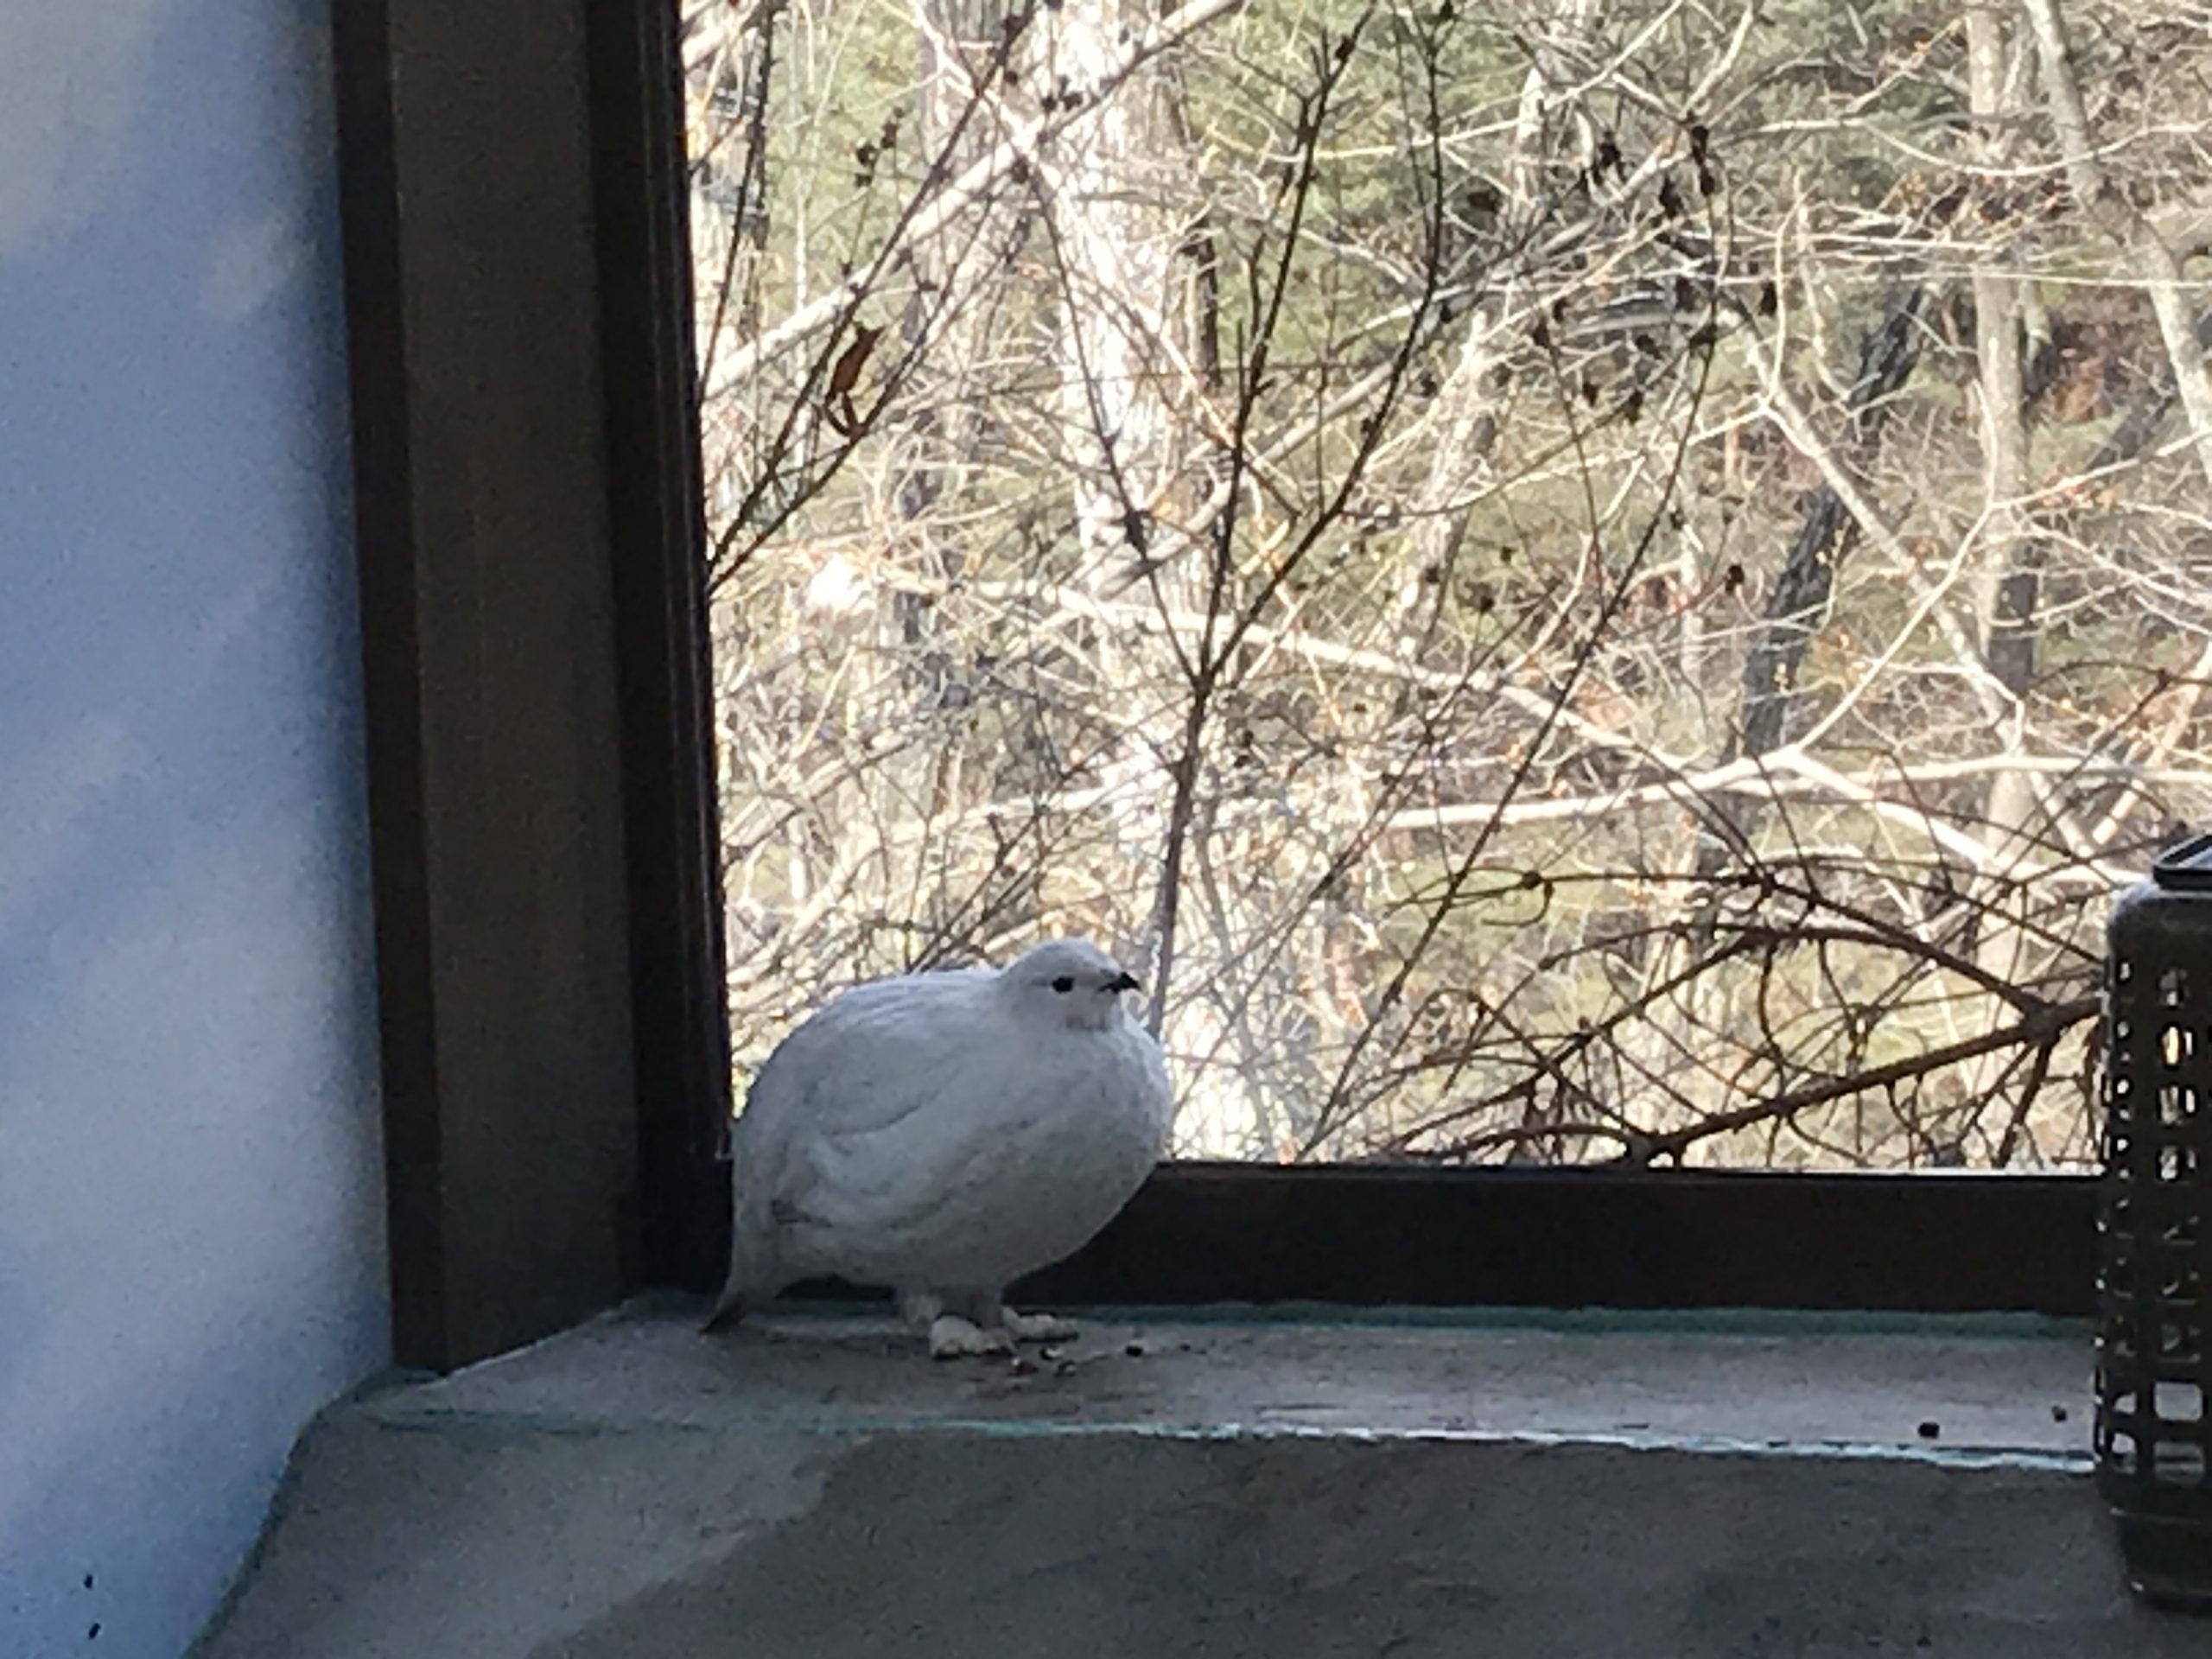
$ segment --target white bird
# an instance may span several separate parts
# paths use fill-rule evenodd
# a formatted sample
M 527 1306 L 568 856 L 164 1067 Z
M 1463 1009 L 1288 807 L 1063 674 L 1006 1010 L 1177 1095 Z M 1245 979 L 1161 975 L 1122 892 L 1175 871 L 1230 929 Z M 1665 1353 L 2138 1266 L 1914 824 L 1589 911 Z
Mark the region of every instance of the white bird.
M 839 996 L 791 1032 L 759 1071 L 733 1133 L 733 1237 L 729 1278 L 707 1328 L 714 1329 L 801 1279 L 825 1275 L 895 1290 L 905 1319 L 926 1331 L 933 1356 L 1008 1351 L 1015 1340 L 1055 1340 L 1074 1331 L 1050 1316 L 1021 1317 L 1001 1306 L 1007 1283 L 1075 1252 L 1120 1211 L 1163 1154 L 1172 1109 L 1160 1047 L 1122 1007 L 1136 980 L 1088 940 L 1040 944 L 1005 969 L 924 973 L 871 982 Z

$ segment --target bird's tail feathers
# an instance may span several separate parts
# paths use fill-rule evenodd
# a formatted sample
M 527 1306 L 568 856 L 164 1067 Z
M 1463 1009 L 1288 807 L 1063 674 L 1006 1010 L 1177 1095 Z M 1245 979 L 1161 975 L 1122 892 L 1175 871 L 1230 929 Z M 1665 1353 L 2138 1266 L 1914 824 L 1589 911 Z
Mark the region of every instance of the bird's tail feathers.
M 782 1287 L 774 1270 L 772 1239 L 759 1236 L 754 1230 L 746 1226 L 741 1217 L 734 1239 L 730 1270 L 716 1305 L 702 1325 L 702 1332 L 715 1332 L 728 1328 L 741 1320 L 748 1306 L 771 1298 Z
M 731 1286 L 724 1290 L 713 1310 L 700 1328 L 702 1333 L 714 1334 L 734 1325 L 744 1317 L 747 1299 L 741 1290 Z

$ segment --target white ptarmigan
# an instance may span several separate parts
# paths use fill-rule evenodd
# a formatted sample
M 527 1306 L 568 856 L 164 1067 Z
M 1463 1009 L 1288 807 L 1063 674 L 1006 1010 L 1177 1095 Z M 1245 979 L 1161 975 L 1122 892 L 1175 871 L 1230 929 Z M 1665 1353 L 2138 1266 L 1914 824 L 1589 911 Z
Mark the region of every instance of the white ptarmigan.
M 1163 1153 L 1172 1106 L 1160 1047 L 1122 1007 L 1136 980 L 1088 940 L 1058 940 L 1036 946 L 1005 969 L 930 972 L 870 982 L 839 996 L 791 1032 L 758 1072 L 733 1134 L 733 1238 L 729 1279 L 707 1328 L 714 1329 L 801 1279 L 828 1275 L 894 1290 L 907 1321 L 926 1329 L 934 1356 L 1007 1351 L 1015 1339 L 1053 1339 L 1072 1330 L 1048 1316 L 1022 1317 L 1002 1308 L 1001 1296 L 1010 1281 L 1073 1253 L 1119 1211 Z

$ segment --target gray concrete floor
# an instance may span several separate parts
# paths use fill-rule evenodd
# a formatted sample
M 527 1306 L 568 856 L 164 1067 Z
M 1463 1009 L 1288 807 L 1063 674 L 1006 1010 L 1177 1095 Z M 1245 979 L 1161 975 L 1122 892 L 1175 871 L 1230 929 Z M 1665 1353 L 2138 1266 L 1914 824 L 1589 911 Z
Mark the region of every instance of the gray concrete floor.
M 2006 1659 L 2156 1659 L 2212 1652 L 2212 1626 L 2145 1611 L 2125 1595 L 2106 1516 L 2086 1478 L 2088 1346 L 2080 1333 L 1935 1325 L 1886 1333 L 1803 1321 L 1726 1332 L 1670 1325 L 1101 1320 L 1064 1349 L 1006 1361 L 931 1362 L 881 1319 L 788 1316 L 702 1338 L 690 1309 L 639 1307 L 447 1379 L 380 1391 L 329 1413 L 304 1440 L 276 1521 L 206 1657 L 705 1659 L 709 1656 L 1335 1655 L 1654 1656 L 1933 1654 Z

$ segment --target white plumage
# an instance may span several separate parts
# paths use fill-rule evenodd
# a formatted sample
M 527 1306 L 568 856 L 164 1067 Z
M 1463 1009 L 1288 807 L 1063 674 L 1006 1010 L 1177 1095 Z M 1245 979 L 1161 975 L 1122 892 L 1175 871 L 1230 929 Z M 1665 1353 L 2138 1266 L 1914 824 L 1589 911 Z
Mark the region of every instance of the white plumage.
M 734 1230 L 729 1276 L 709 1329 L 803 1278 L 826 1275 L 894 1289 L 908 1319 L 928 1329 L 933 1354 L 1003 1351 L 1014 1340 L 1068 1334 L 1056 1320 L 1007 1313 L 999 1299 L 1009 1281 L 1072 1253 L 1112 1218 L 1163 1153 L 1172 1104 L 1160 1046 L 1125 1011 L 1122 995 L 1137 983 L 1110 957 L 1084 940 L 1039 944 L 1006 969 L 927 973 L 871 982 L 838 997 L 794 1030 L 760 1070 L 734 1132 Z

